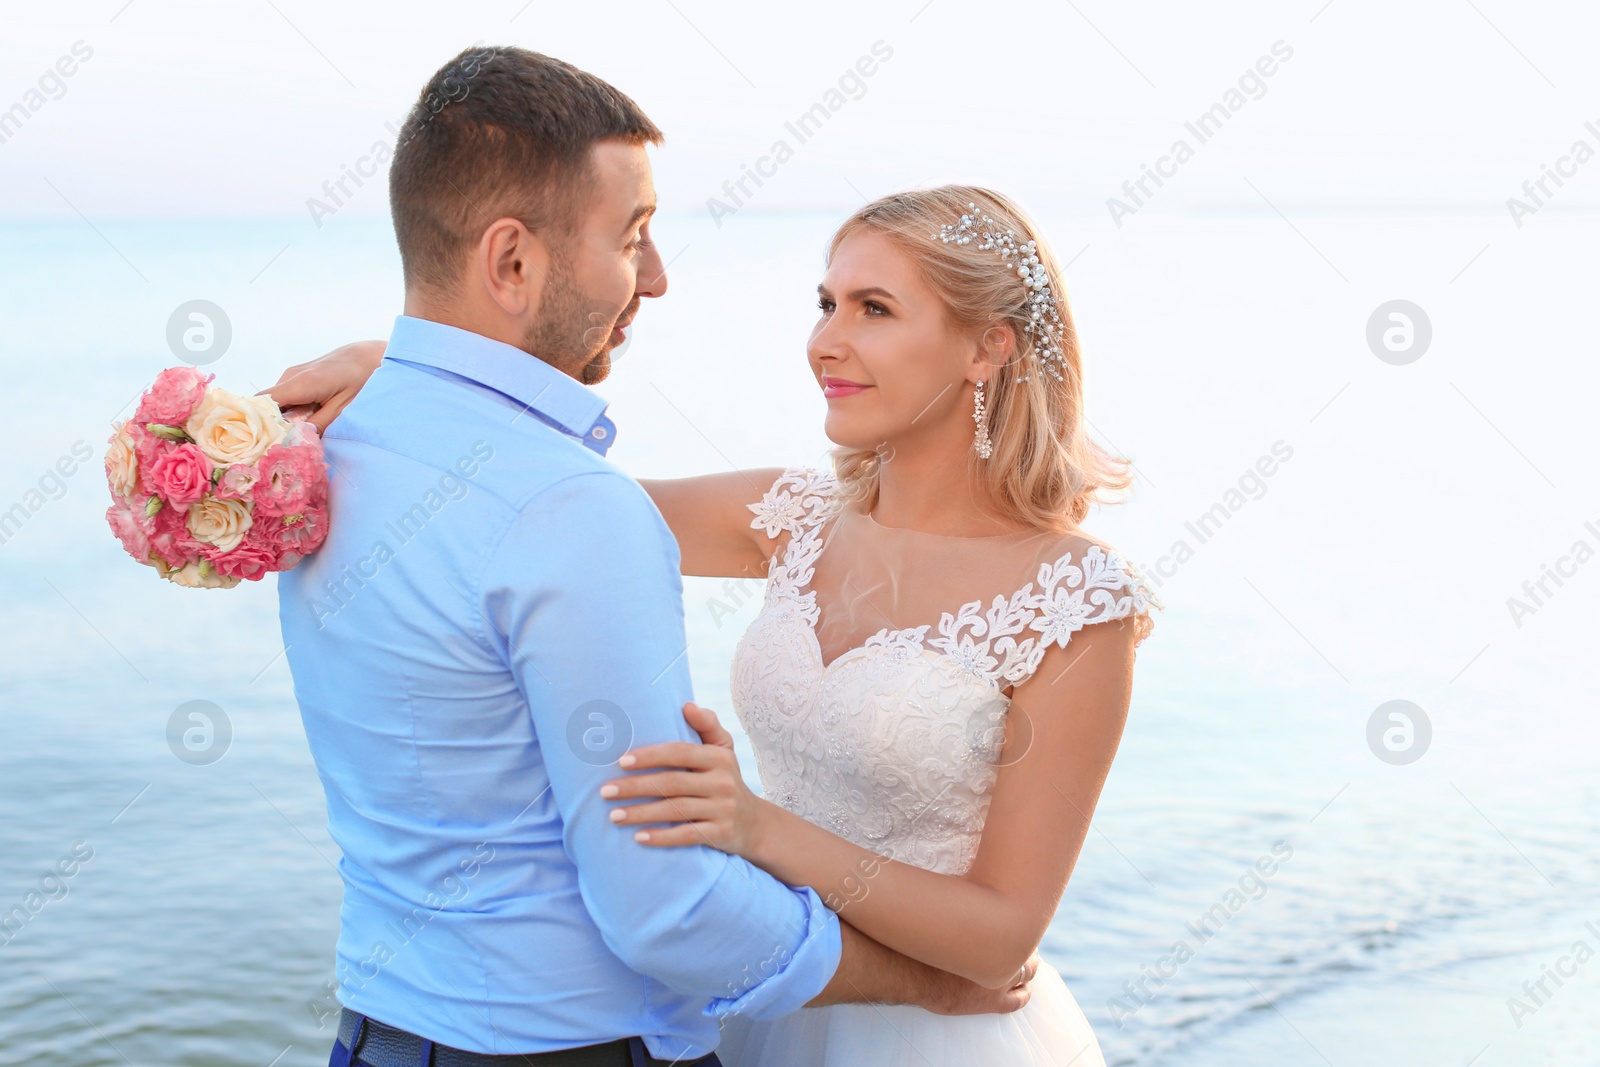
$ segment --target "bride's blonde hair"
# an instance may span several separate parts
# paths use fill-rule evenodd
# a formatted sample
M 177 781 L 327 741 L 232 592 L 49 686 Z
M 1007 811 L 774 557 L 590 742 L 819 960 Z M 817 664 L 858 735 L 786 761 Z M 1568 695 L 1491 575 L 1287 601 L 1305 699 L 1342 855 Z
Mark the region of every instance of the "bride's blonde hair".
M 1024 212 L 1005 195 L 976 186 L 944 186 L 889 195 L 864 206 L 842 224 L 828 245 L 830 261 L 844 240 L 862 230 L 882 235 L 906 253 L 945 306 L 953 326 L 978 336 L 995 326 L 1009 326 L 1016 340 L 1016 355 L 989 377 L 985 387 L 992 455 L 986 461 L 969 452 L 969 461 L 1007 517 L 1042 529 L 1065 529 L 1081 523 L 1093 503 L 1130 486 L 1128 462 L 1104 451 L 1084 429 L 1081 355 L 1058 265 L 1052 252 Z M 972 205 L 1015 233 L 1019 242 L 1034 241 L 1061 321 L 1059 379 L 1038 363 L 1025 328 L 1030 318 L 1028 292 L 1015 272 L 992 251 L 939 238 L 940 227 L 956 224 Z M 843 503 L 862 511 L 876 505 L 882 455 L 874 450 L 840 446 L 832 454 Z

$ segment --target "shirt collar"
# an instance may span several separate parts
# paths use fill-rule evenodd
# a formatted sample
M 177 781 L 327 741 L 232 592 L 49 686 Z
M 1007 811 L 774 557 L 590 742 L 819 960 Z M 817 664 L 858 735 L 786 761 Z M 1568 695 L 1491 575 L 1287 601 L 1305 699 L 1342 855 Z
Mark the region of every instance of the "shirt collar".
M 498 392 L 603 456 L 615 440 L 615 425 L 605 414 L 608 402 L 580 382 L 529 353 L 477 333 L 425 319 L 400 314 L 396 320 L 385 355 L 406 362 L 435 367 Z

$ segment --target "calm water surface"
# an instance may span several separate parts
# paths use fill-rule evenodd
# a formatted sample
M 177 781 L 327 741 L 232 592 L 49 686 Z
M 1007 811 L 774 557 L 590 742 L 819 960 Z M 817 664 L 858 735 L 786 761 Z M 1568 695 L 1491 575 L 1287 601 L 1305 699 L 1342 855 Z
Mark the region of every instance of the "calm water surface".
M 1589 406 L 1597 384 L 1583 313 L 1593 298 L 1595 221 L 1569 217 L 1498 243 L 1457 282 L 1450 279 L 1487 239 L 1482 220 L 1313 217 L 1302 225 L 1345 282 L 1274 217 L 1148 223 L 1091 243 L 1068 278 L 1091 369 L 1091 417 L 1098 434 L 1139 463 L 1135 501 L 1093 517 L 1091 528 L 1164 577 L 1165 611 L 1143 649 L 1129 729 L 1086 847 L 1046 942 L 1116 1064 L 1593 1064 L 1600 1055 L 1600 960 L 1535 1001 L 1525 992 L 1581 940 L 1600 951 L 1600 737 L 1595 656 L 1600 561 L 1578 570 L 1517 625 L 1505 603 L 1590 533 L 1600 507 Z M 322 232 L 291 222 L 40 226 L 0 228 L 9 447 L 0 456 L 0 510 L 24 506 L 0 547 L 4 649 L 0 654 L 0 910 L 24 909 L 0 947 L 0 1064 L 305 1066 L 325 1062 L 332 1027 L 324 1021 L 337 925 L 337 861 L 280 649 L 273 582 L 208 594 L 167 587 L 125 559 L 99 518 L 107 502 L 99 462 L 109 424 L 164 364 L 166 317 L 185 299 L 210 298 L 228 311 L 235 340 L 211 370 L 236 391 L 266 386 L 284 366 L 352 338 L 387 334 L 399 276 L 386 226 L 342 219 Z M 822 460 L 821 404 L 802 357 L 828 218 L 743 216 L 721 232 L 701 220 L 663 218 L 659 238 L 677 253 L 669 299 L 648 307 L 606 393 L 621 430 L 613 459 L 639 477 Z M 730 719 L 726 665 L 739 632 L 755 613 L 754 588 L 690 578 L 685 598 L 698 694 Z M 1408 368 L 1380 363 L 1363 341 L 1371 309 L 1400 296 L 1423 305 L 1435 326 L 1431 352 Z M 1406 767 L 1379 761 L 1365 740 L 1369 716 L 1390 699 L 1414 700 L 1432 724 L 1426 755 Z M 181 762 L 168 744 L 168 719 L 188 700 L 213 701 L 232 725 L 225 756 L 208 766 Z M 1244 476 L 1281 441 L 1293 455 L 1264 480 Z M 1188 525 L 1221 501 L 1229 517 L 1201 540 Z M 1044 218 L 1062 248 L 1078 249 L 1077 220 Z M 94 457 L 68 477 L 50 474 L 81 440 Z

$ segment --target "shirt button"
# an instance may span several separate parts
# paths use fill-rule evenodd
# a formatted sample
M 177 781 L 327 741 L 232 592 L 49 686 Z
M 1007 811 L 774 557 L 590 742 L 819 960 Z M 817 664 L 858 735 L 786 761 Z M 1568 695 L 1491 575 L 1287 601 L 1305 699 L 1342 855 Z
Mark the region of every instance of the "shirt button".
M 591 435 L 598 440 L 604 440 L 607 436 L 607 430 L 602 426 L 595 426 L 591 432 Z

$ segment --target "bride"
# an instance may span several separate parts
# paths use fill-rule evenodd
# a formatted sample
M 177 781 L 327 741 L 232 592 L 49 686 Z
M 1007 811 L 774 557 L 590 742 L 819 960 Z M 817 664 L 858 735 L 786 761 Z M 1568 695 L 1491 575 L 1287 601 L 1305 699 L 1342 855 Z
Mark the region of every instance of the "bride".
M 740 779 L 729 736 L 710 711 L 689 704 L 684 713 L 707 744 L 663 744 L 632 751 L 601 795 L 620 801 L 611 818 L 648 848 L 708 844 L 742 856 L 790 885 L 808 885 L 858 930 L 901 953 L 991 987 L 1006 987 L 1037 948 L 1064 892 L 1118 744 L 1129 704 L 1134 656 L 1156 602 L 1126 561 L 1078 527 L 1100 493 L 1127 487 L 1126 465 L 1102 452 L 1084 432 L 1081 358 L 1055 260 L 1029 220 L 1007 197 L 978 187 L 949 186 L 888 196 L 859 209 L 833 236 L 807 359 L 827 401 L 826 435 L 836 444 L 832 468 L 746 471 L 643 483 L 678 539 L 684 575 L 767 577 L 765 604 L 737 647 L 731 675 L 734 708 L 755 749 L 764 795 L 756 798 Z M 854 1004 L 807 1008 L 773 1021 L 727 1020 L 718 1054 L 727 1067 L 975 1065 L 1104 1067 L 1091 1027 L 1055 968 L 1040 964 L 1026 1006 L 1011 1014 L 943 1016 L 913 1006 Z M 336 402 L 354 395 L 371 361 L 333 354 L 322 369 L 340 378 Z

